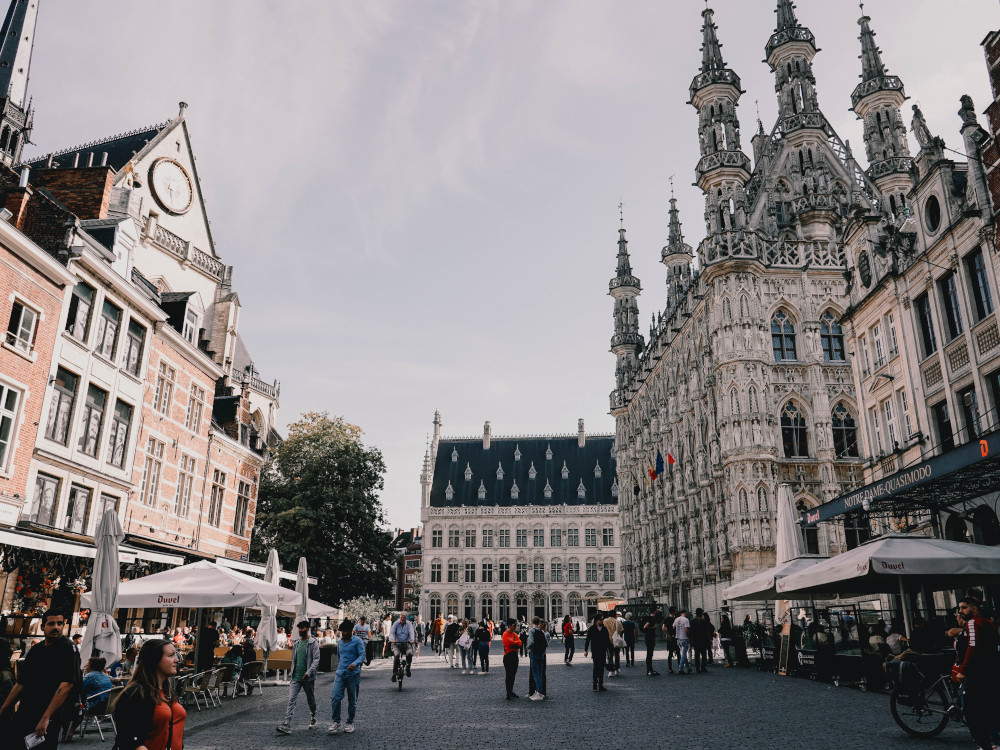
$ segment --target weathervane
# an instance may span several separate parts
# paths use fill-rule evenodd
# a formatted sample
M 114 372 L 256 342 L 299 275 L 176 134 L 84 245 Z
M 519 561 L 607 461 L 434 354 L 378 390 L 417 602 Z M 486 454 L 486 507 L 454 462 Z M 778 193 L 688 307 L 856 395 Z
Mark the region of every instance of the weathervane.
M 620 197 L 620 201 L 618 207 L 620 215 L 620 224 L 622 228 L 624 227 L 623 212 L 623 206 L 624 204 L 622 199 Z

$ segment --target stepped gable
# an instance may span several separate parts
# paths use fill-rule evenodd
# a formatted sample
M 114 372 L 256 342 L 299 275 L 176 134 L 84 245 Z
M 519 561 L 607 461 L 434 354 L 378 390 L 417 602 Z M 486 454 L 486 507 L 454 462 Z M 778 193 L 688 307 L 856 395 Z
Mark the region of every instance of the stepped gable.
M 437 449 L 429 505 L 436 507 L 479 506 L 576 505 L 617 504 L 617 487 L 612 491 L 616 475 L 613 435 L 587 435 L 581 448 L 577 435 L 492 437 L 489 448 L 484 448 L 482 438 L 442 438 Z M 486 490 L 485 499 L 478 498 L 481 484 Z M 581 480 L 586 493 L 586 498 L 579 498 Z M 551 498 L 545 498 L 546 482 L 551 488 Z M 472 468 L 470 478 L 466 479 L 466 467 Z M 510 496 L 516 483 L 516 499 Z M 533 465 L 535 477 L 531 477 Z
M 60 168 L 74 168 L 74 161 L 79 157 L 76 167 L 86 167 L 90 153 L 94 153 L 93 166 L 100 166 L 103 152 L 108 152 L 107 166 L 119 171 L 169 124 L 169 121 L 162 123 L 87 143 L 50 154 L 43 155 L 24 163 L 33 169 L 48 168 L 48 159 L 52 157 L 52 166 Z

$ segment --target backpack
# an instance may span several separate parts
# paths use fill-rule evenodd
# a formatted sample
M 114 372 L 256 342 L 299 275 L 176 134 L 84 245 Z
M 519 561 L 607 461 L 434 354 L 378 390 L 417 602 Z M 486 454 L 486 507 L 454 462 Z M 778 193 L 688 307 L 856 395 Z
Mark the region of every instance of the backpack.
M 530 634 L 530 645 L 532 652 L 537 655 L 541 655 L 545 653 L 548 643 L 544 633 L 538 628 L 533 628 Z

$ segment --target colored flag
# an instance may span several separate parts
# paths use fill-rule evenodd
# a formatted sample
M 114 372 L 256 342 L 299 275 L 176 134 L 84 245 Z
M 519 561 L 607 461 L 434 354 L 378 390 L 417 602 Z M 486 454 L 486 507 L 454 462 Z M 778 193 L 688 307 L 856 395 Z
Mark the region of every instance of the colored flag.
M 668 465 L 672 465 L 676 462 L 670 451 L 668 449 L 667 455 Z
M 656 465 L 655 467 L 657 475 L 662 475 L 664 471 L 664 464 L 662 456 L 658 448 L 656 458 Z
M 657 475 L 656 471 L 652 462 L 649 462 L 649 466 L 648 471 L 650 479 L 654 481 L 657 479 Z

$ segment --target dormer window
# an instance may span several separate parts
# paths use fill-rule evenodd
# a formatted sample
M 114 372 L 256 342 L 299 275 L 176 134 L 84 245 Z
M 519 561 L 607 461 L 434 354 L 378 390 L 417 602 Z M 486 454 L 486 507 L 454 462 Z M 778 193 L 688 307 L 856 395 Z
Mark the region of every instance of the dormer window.
M 517 500 L 519 496 L 519 489 L 515 481 L 511 489 L 510 494 L 511 499 Z
M 445 496 L 446 500 L 451 501 L 454 497 L 454 490 L 450 481 L 449 481 L 447 486 L 445 490 Z
M 453 451 L 451 455 L 451 461 L 453 462 L 457 462 L 459 457 L 457 450 L 457 448 L 453 448 Z
M 471 467 L 468 462 L 464 475 L 466 481 L 470 481 L 472 478 L 472 473 Z M 456 456 L 457 459 L 457 453 Z
M 537 473 L 532 461 L 529 468 L 528 475 L 529 479 L 536 479 Z
M 551 499 L 553 493 L 553 489 L 547 479 L 545 486 L 543 490 L 543 494 L 546 499 Z
M 486 497 L 486 489 L 482 480 L 477 494 L 479 500 L 484 500 Z
M 504 476 L 504 472 L 502 468 L 502 465 L 498 464 L 498 467 L 496 475 L 498 480 L 503 480 Z
M 618 497 L 618 487 L 617 478 L 614 479 L 611 489 L 611 495 L 614 499 Z
M 519 446 L 516 446 L 514 456 L 514 460 L 516 461 L 520 461 L 522 456 L 521 452 L 519 450 Z
M 569 470 L 565 461 L 564 462 L 561 472 L 562 479 L 568 479 L 569 474 Z
M 187 340 L 193 345 L 197 345 L 197 340 L 199 327 L 199 316 L 195 311 L 189 308 L 185 314 L 182 335 Z
M 553 455 L 550 444 L 549 444 L 546 451 L 546 459 L 548 460 L 552 460 Z
M 581 479 L 577 489 L 577 494 L 578 498 L 582 499 L 586 499 L 586 489 L 583 482 L 581 477 Z
M 598 461 L 595 465 L 594 474 L 595 478 L 601 478 L 602 476 L 602 471 Z

